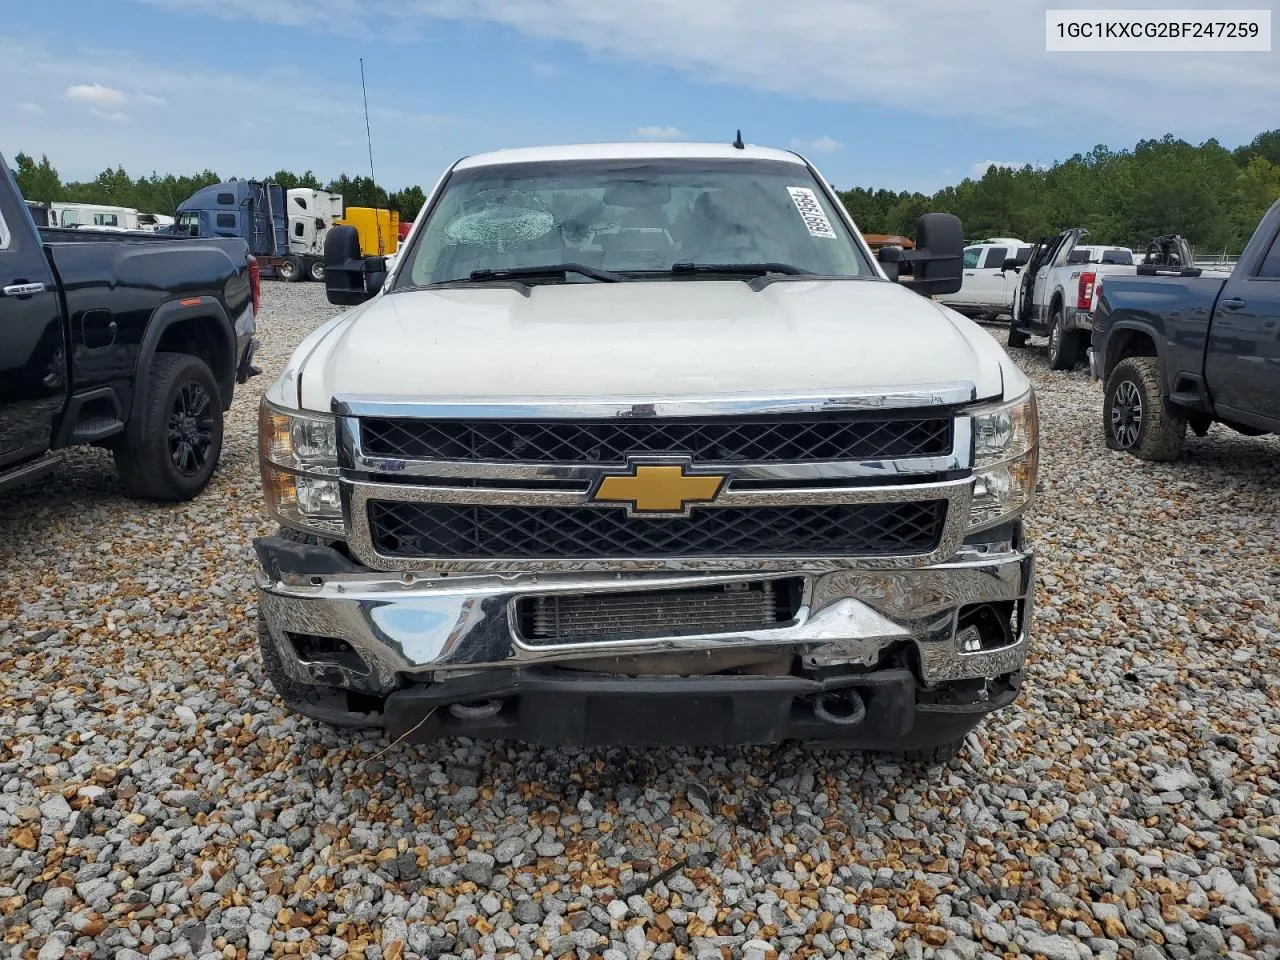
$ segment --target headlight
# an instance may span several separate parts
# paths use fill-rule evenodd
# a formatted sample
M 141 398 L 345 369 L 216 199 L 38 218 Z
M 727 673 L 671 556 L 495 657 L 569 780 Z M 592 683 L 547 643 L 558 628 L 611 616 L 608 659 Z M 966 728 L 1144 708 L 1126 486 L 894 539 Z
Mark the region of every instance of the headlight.
M 969 523 L 969 530 L 995 525 L 1025 509 L 1035 489 L 1038 455 L 1038 420 L 1034 391 L 1030 390 L 1012 402 L 974 412 L 972 418 L 974 441 L 974 494 Z
M 332 535 L 345 535 L 337 465 L 336 423 L 332 416 L 281 410 L 271 406 L 264 400 L 260 406 L 259 431 L 259 450 L 265 496 L 269 513 L 286 525 Z

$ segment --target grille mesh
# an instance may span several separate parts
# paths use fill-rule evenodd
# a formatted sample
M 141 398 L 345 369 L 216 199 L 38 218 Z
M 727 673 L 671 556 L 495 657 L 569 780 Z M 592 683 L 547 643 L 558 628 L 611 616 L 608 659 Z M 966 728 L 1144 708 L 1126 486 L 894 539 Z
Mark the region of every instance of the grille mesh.
M 362 450 L 369 456 L 421 460 L 596 464 L 624 463 L 628 455 L 664 454 L 687 455 L 701 462 L 802 462 L 923 457 L 948 454 L 952 449 L 953 419 L 946 417 L 891 419 L 836 414 L 828 416 L 748 418 L 729 417 L 626 420 L 444 420 L 365 418 L 360 422 Z
M 798 580 L 744 582 L 677 590 L 595 594 L 563 594 L 522 598 L 517 605 L 517 617 L 522 637 L 532 645 L 591 640 L 611 640 L 726 632 L 776 626 L 794 619 L 801 586 Z
M 387 557 L 456 560 L 717 558 L 721 557 L 867 557 L 930 553 L 940 540 L 947 505 L 942 501 L 777 507 L 726 507 L 695 510 L 689 518 L 627 518 L 621 509 L 586 507 L 535 507 L 376 501 L 368 502 L 371 537 L 376 551 Z

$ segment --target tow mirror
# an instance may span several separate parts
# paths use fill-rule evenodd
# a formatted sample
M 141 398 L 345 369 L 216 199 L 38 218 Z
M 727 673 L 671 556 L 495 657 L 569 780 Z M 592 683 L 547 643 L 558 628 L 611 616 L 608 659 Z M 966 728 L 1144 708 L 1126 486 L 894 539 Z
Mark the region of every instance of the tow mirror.
M 952 214 L 930 213 L 922 216 L 917 220 L 915 250 L 900 252 L 901 260 L 910 264 L 912 275 L 910 279 L 899 279 L 905 286 L 925 296 L 958 292 L 961 288 L 964 241 L 961 221 Z
M 369 282 L 371 278 L 367 260 L 361 256 L 358 230 L 352 226 L 334 226 L 327 232 L 324 250 L 326 294 L 330 303 L 345 306 L 357 305 L 371 298 L 380 288 L 385 275 L 385 263 L 381 264 L 382 274 L 374 287 L 370 288 Z M 368 260 L 381 260 L 381 258 L 368 258 Z
M 1014 271 L 1015 273 L 1019 271 L 1021 264 L 1017 258 L 1012 257 L 1003 259 L 1001 267 L 1001 271 Z

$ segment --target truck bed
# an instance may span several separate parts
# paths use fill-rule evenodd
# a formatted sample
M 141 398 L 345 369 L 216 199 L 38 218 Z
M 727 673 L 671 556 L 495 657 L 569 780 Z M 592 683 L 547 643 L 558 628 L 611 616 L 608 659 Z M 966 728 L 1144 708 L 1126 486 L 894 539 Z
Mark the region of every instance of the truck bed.
M 1177 372 L 1202 373 L 1204 353 L 1214 306 L 1226 282 L 1222 276 L 1108 276 L 1103 286 L 1095 328 L 1109 339 L 1108 350 L 1114 349 L 1122 340 L 1117 334 L 1127 326 L 1152 331 L 1166 344 L 1170 355 L 1163 358 L 1162 365 L 1170 377 L 1169 386 L 1173 384 Z M 1099 357 L 1100 368 L 1107 369 L 1106 358 Z

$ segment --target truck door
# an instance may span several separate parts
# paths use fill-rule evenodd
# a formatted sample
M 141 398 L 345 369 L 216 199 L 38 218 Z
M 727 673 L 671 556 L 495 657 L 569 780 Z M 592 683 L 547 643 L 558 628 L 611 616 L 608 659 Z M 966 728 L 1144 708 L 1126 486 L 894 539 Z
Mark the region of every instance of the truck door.
M 1234 415 L 1247 424 L 1274 429 L 1280 426 L 1280 224 L 1263 242 L 1261 251 L 1247 250 L 1223 288 L 1213 313 L 1205 364 L 1205 373 L 1211 396 L 1220 412 L 1229 416 Z
M 945 299 L 949 302 L 960 304 L 972 304 L 976 302 L 977 272 L 983 253 L 983 248 L 979 246 L 970 246 L 963 249 L 962 270 L 962 284 L 960 290 Z
M 1033 298 L 1035 278 L 1042 268 L 1046 267 L 1048 254 L 1052 251 L 1055 241 L 1042 237 L 1032 246 L 1030 254 L 1019 277 L 1014 306 L 1016 318 L 1019 322 L 1027 322 L 1033 315 Z
M 51 446 L 55 424 L 63 411 L 67 389 L 67 362 L 57 289 L 40 238 L 5 163 L 0 158 L 0 468 L 40 454 Z
M 1001 246 L 985 248 L 982 259 L 975 272 L 974 283 L 974 303 L 992 312 L 1008 310 L 1008 301 L 1005 295 L 1007 276 L 1002 268 L 1004 258 L 1010 254 L 1009 248 Z

